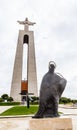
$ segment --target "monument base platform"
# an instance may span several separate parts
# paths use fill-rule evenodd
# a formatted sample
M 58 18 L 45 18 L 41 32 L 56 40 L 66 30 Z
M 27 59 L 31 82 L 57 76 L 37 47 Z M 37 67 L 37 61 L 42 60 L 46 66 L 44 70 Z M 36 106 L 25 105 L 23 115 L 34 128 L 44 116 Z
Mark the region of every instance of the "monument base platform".
M 29 130 L 72 130 L 72 119 L 70 118 L 43 118 L 41 119 L 31 119 L 29 123 Z

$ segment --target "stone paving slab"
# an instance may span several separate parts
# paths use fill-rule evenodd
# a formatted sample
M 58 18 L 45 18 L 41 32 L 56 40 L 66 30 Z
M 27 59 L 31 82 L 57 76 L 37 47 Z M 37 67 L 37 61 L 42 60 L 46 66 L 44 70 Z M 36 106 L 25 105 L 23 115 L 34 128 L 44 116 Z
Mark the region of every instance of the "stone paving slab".
M 15 118 L 8 118 L 6 119 L 0 119 L 0 130 L 27 130 L 29 127 L 29 117 L 28 119 L 26 118 L 17 118 L 19 119 Z

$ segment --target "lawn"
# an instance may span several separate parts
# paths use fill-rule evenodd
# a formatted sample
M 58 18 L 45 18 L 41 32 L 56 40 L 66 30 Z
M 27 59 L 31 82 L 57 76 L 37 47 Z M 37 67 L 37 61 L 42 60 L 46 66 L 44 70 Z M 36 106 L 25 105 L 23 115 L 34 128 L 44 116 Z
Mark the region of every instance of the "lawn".
M 30 106 L 30 108 L 28 108 L 25 106 L 16 106 L 14 107 L 13 107 L 0 114 L 0 116 L 7 116 L 20 115 L 24 115 L 35 114 L 37 112 L 38 108 L 38 106 Z

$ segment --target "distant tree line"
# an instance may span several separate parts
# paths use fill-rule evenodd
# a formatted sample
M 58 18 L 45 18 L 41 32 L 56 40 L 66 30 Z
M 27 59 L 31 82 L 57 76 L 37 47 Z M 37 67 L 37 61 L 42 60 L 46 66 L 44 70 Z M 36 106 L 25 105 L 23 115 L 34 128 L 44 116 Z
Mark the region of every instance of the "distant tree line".
M 59 101 L 60 105 L 61 104 L 74 103 L 72 104 L 77 103 L 77 100 L 76 99 L 72 99 L 64 97 L 61 97 Z
M 64 104 L 73 103 L 73 104 L 77 103 L 77 100 L 75 99 L 73 99 L 65 97 L 61 97 L 59 101 L 59 104 Z M 31 101 L 31 104 L 38 104 L 39 102 L 39 97 L 34 97 L 36 96 L 30 98 L 34 99 Z
M 73 103 L 73 104 L 77 103 L 77 100 L 75 99 L 73 99 L 65 97 L 61 97 L 59 101 L 60 105 L 61 104 Z M 8 96 L 8 94 L 3 94 L 0 98 L 0 103 L 5 102 L 13 102 L 14 101 L 12 97 Z M 33 96 L 32 98 L 31 96 L 30 104 L 34 104 L 32 105 L 36 104 L 39 104 L 39 97 Z

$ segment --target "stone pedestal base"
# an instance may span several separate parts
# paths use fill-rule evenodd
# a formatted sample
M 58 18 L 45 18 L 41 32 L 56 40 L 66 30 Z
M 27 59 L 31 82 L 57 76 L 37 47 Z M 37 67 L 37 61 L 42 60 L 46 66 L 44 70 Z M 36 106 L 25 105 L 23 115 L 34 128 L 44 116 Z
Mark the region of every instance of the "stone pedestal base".
M 42 119 L 31 119 L 29 123 L 29 130 L 72 130 L 72 122 L 71 118 L 44 118 Z

